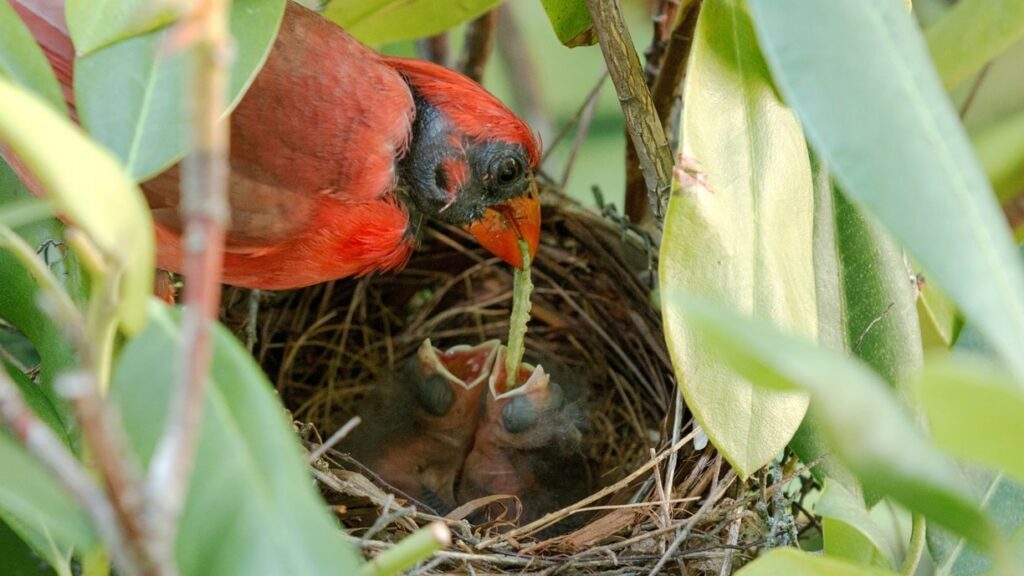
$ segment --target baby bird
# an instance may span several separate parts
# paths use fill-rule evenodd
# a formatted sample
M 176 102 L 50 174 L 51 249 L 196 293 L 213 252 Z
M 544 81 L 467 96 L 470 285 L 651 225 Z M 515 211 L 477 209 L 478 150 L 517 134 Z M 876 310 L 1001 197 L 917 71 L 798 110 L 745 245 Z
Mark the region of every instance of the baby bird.
M 479 423 L 484 385 L 496 358 L 499 343 L 496 339 L 476 346 L 457 346 L 442 352 L 427 339 L 396 374 L 378 385 L 368 398 L 361 416 L 363 421 L 342 444 L 342 448 L 394 487 L 443 514 L 448 512 L 455 504 L 455 484 Z
M 521 364 L 518 376 L 519 386 L 511 390 L 506 389 L 505 348 L 500 347 L 488 383 L 490 392 L 486 398 L 484 412 L 477 430 L 472 450 L 466 458 L 463 474 L 457 493 L 457 500 L 462 503 L 487 495 L 506 494 L 516 496 L 521 503 L 522 513 L 518 523 L 528 522 L 573 503 L 589 493 L 589 477 L 581 445 L 584 421 L 581 391 L 567 390 L 551 379 L 541 366 L 534 367 L 525 363 Z M 506 513 L 507 506 L 495 502 L 482 512 L 486 519 L 497 519 L 516 520 Z

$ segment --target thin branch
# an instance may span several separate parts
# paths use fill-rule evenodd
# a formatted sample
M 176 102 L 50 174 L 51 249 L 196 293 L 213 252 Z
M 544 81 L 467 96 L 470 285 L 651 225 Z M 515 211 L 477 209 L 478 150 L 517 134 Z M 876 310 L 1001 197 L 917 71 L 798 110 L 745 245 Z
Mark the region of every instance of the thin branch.
M 667 125 L 672 110 L 673 104 L 679 93 L 692 45 L 697 20 L 702 0 L 691 0 L 682 7 L 675 25 L 668 40 L 668 44 L 658 73 L 655 78 L 652 89 L 652 98 L 660 120 L 663 126 Z
M 463 51 L 457 68 L 464 74 L 478 83 L 482 83 L 485 67 L 493 49 L 498 14 L 498 10 L 490 10 L 470 23 L 466 28 Z
M 63 485 L 84 509 L 94 526 L 108 546 L 115 564 L 121 573 L 128 575 L 142 573 L 138 559 L 130 550 L 127 539 L 119 523 L 112 503 L 56 435 L 26 404 L 18 388 L 6 371 L 0 369 L 0 419 L 29 452 L 51 472 L 51 476 Z
M 655 217 L 660 220 L 663 216 L 671 186 L 673 161 L 666 134 L 659 120 L 649 91 L 644 80 L 643 71 L 618 2 L 610 0 L 586 0 L 607 65 L 618 95 L 625 119 L 628 134 L 638 154 L 639 164 L 647 187 L 648 199 Z
M 417 53 L 421 58 L 446 67 L 450 67 L 451 58 L 450 55 L 450 41 L 447 31 L 440 34 L 422 39 L 416 41 L 416 49 Z
M 529 52 L 527 43 L 513 11 L 513 3 L 507 2 L 498 7 L 497 40 L 502 49 L 498 51 L 498 56 L 501 60 L 511 80 L 510 87 L 516 107 L 528 124 L 541 135 L 542 141 L 550 136 L 553 131 L 549 112 L 546 106 L 539 80 L 541 76 Z
M 231 59 L 228 14 L 230 0 L 202 0 L 191 17 L 191 24 L 196 25 L 195 59 L 192 86 L 195 109 L 193 131 L 194 151 L 185 159 L 181 211 L 185 222 L 184 239 L 185 307 L 182 317 L 182 328 L 180 369 L 168 419 L 151 464 L 148 488 L 148 503 L 155 508 L 152 515 L 157 542 L 167 548 L 159 552 L 163 558 L 173 558 L 177 524 L 183 508 L 201 424 L 212 348 L 212 331 L 220 301 L 220 282 L 225 229 L 228 212 L 227 193 L 229 123 L 220 117 L 226 105 L 229 64 Z

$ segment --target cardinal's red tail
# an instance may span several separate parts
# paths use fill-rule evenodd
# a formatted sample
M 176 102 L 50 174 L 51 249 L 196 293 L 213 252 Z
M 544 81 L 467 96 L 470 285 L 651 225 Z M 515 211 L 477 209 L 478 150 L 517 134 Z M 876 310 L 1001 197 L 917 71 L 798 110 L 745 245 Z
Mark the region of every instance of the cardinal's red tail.
M 26 25 L 37 42 L 41 46 L 59 81 L 66 101 L 73 110 L 72 78 L 73 74 L 74 50 L 64 16 L 65 0 L 8 0 Z

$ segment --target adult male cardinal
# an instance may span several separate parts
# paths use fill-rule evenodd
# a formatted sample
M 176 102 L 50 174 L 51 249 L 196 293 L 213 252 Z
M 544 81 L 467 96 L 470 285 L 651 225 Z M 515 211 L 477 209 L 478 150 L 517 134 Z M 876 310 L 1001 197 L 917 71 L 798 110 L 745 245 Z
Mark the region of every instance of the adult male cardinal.
M 526 242 L 532 257 L 538 244 L 540 215 L 533 173 L 539 164 L 539 148 L 527 125 L 475 82 L 441 66 L 413 59 L 385 57 L 367 48 L 337 26 L 295 3 L 288 2 L 279 34 L 262 70 L 232 115 L 229 187 L 230 223 L 227 230 L 223 272 L 225 283 L 260 289 L 289 289 L 344 277 L 400 268 L 411 255 L 419 222 L 428 217 L 464 228 L 492 253 L 515 266 L 521 266 L 520 240 Z M 74 53 L 63 15 L 63 0 L 10 0 L 43 48 L 70 100 Z M 156 224 L 158 266 L 180 272 L 182 258 L 179 171 L 174 167 L 142 185 Z
M 475 346 L 457 346 L 442 352 L 427 338 L 414 356 L 406 360 L 402 369 L 374 387 L 361 414 L 363 422 L 343 442 L 341 447 L 392 485 L 443 514 L 455 506 L 455 485 L 465 459 L 471 448 L 480 415 L 483 393 L 496 356 L 498 341 L 494 340 Z

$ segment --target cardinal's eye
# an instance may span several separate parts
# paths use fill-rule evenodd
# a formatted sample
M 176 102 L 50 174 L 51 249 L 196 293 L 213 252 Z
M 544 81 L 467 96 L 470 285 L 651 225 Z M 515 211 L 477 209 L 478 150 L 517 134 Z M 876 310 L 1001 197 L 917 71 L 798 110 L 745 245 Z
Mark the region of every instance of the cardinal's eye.
M 505 185 L 513 183 L 521 177 L 523 173 L 523 165 L 519 159 L 512 157 L 505 157 L 496 161 L 493 167 L 492 173 L 499 184 Z

